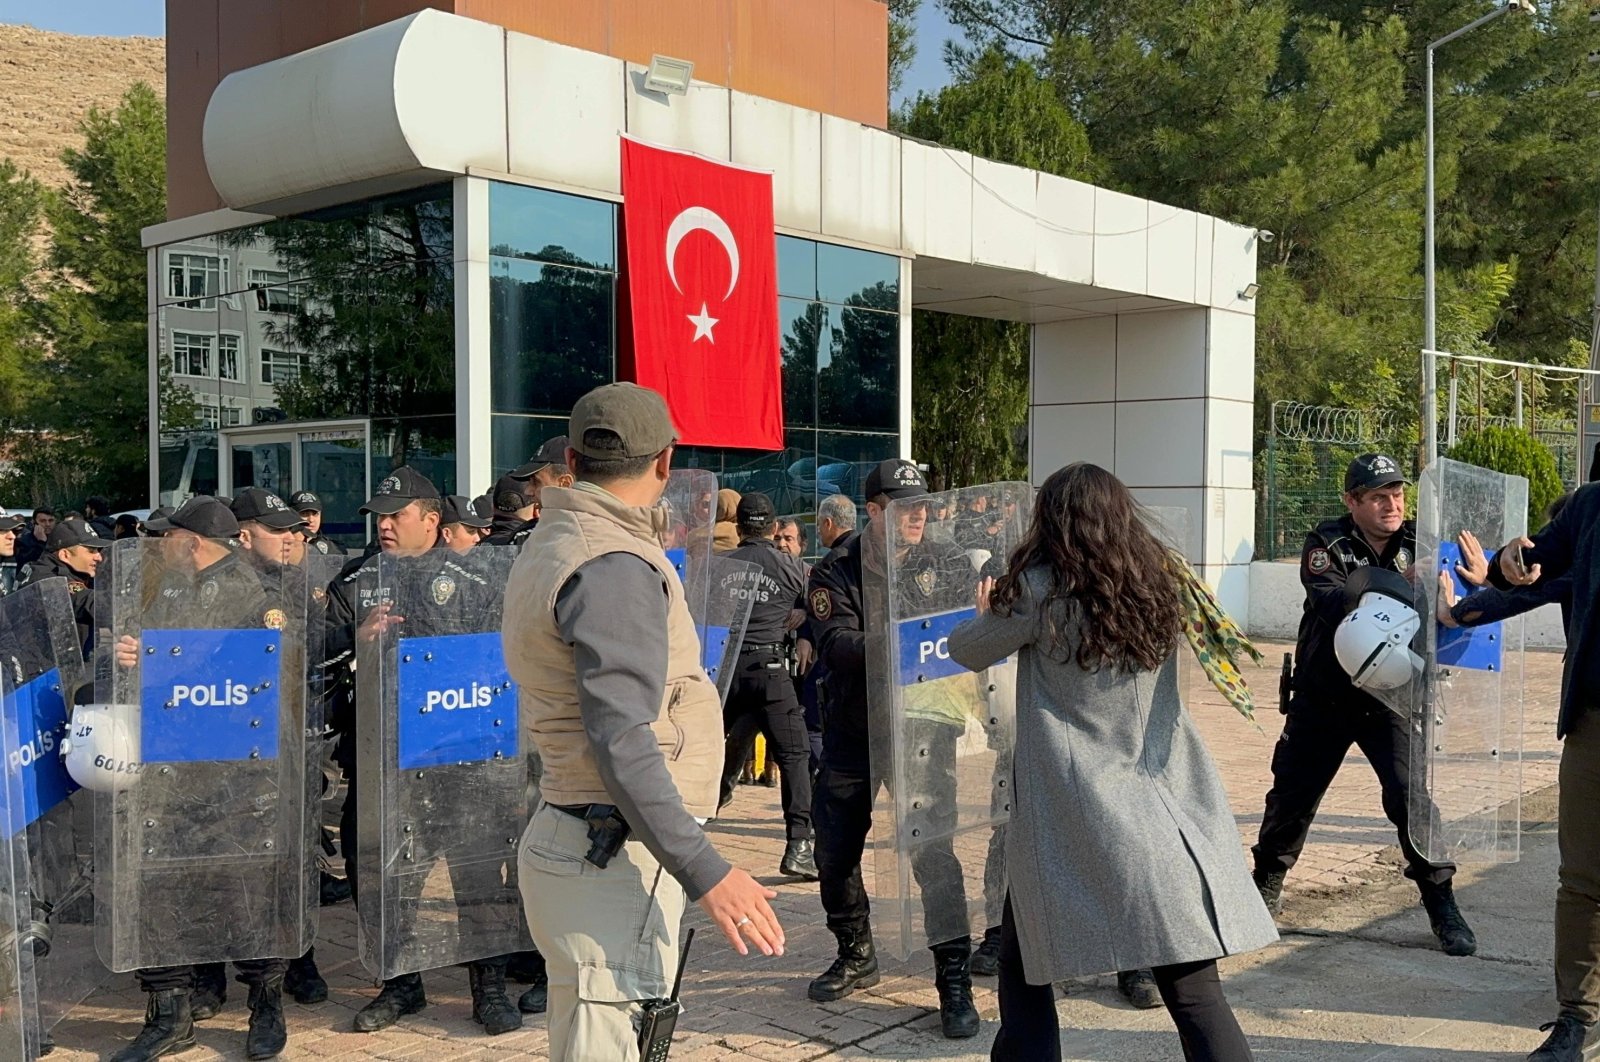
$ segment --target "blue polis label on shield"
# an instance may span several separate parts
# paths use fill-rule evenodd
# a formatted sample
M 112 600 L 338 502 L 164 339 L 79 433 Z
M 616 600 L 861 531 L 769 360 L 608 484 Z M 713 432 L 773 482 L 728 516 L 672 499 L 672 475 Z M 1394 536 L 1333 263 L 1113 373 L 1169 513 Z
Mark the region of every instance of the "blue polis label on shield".
M 0 836 L 9 839 L 58 805 L 79 788 L 68 775 L 60 751 L 61 740 L 66 733 L 68 711 L 59 671 L 53 669 L 22 686 L 6 699 L 4 707 L 7 723 L 15 728 L 20 744 L 7 752 L 9 767 L 21 776 L 21 807 L 7 807 L 0 819 Z
M 519 745 L 518 697 L 504 660 L 501 636 L 498 632 L 400 639 L 398 650 L 398 767 L 405 770 L 516 757 Z
M 142 635 L 140 741 L 142 759 L 146 764 L 262 760 L 278 757 L 282 642 L 280 631 L 268 629 L 211 629 L 207 630 L 145 630 Z
M 948 636 L 953 629 L 976 615 L 976 607 L 962 609 L 901 622 L 898 626 L 899 642 L 898 674 L 901 685 L 913 685 L 967 672 L 965 668 L 951 659 L 948 650 Z
M 1502 671 L 1504 640 L 1502 624 L 1498 622 L 1474 627 L 1449 628 L 1439 625 L 1437 633 L 1436 654 L 1438 664 L 1467 670 Z M 1458 599 L 1471 593 L 1476 588 L 1466 587 L 1454 569 L 1461 559 L 1460 549 L 1455 542 L 1441 542 L 1440 547 L 1441 570 L 1449 572 L 1455 584 Z

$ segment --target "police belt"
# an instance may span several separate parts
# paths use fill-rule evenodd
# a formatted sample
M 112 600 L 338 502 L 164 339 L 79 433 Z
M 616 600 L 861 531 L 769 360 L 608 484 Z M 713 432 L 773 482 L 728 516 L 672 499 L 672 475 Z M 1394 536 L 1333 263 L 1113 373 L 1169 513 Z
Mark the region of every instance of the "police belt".
M 740 656 L 758 652 L 784 652 L 787 647 L 785 642 L 778 642 L 774 643 L 750 644 L 741 645 Z

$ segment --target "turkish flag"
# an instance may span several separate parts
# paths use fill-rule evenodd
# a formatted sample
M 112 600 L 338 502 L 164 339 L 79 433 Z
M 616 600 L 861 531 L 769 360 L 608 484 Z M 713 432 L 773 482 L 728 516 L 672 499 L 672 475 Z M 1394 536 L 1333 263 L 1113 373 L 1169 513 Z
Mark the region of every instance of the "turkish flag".
M 623 138 L 622 173 L 625 256 L 624 294 L 632 342 L 623 342 L 623 375 L 664 395 L 685 445 L 773 450 L 784 449 L 781 367 L 777 302 L 776 246 L 771 175 L 712 161 L 695 155 L 651 146 Z

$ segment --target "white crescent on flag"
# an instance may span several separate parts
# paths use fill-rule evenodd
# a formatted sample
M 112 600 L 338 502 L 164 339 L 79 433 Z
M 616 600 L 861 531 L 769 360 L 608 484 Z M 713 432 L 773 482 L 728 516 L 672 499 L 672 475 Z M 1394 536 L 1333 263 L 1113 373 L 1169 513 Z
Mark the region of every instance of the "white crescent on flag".
M 675 288 L 682 294 L 682 289 L 675 276 L 675 256 L 681 241 L 693 231 L 705 231 L 723 246 L 731 265 L 731 275 L 725 299 L 732 295 L 738 281 L 740 270 L 740 255 L 732 230 L 722 218 L 709 208 L 694 206 L 684 210 L 673 219 L 667 230 L 665 251 L 668 274 Z

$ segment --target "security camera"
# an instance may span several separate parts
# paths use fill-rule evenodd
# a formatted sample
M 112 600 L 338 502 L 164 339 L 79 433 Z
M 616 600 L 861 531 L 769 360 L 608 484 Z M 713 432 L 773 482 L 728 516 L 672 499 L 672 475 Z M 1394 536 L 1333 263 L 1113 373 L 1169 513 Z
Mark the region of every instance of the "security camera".
M 1270 245 L 1275 241 L 1276 236 L 1272 231 L 1261 229 L 1256 230 L 1256 237 L 1261 243 Z

